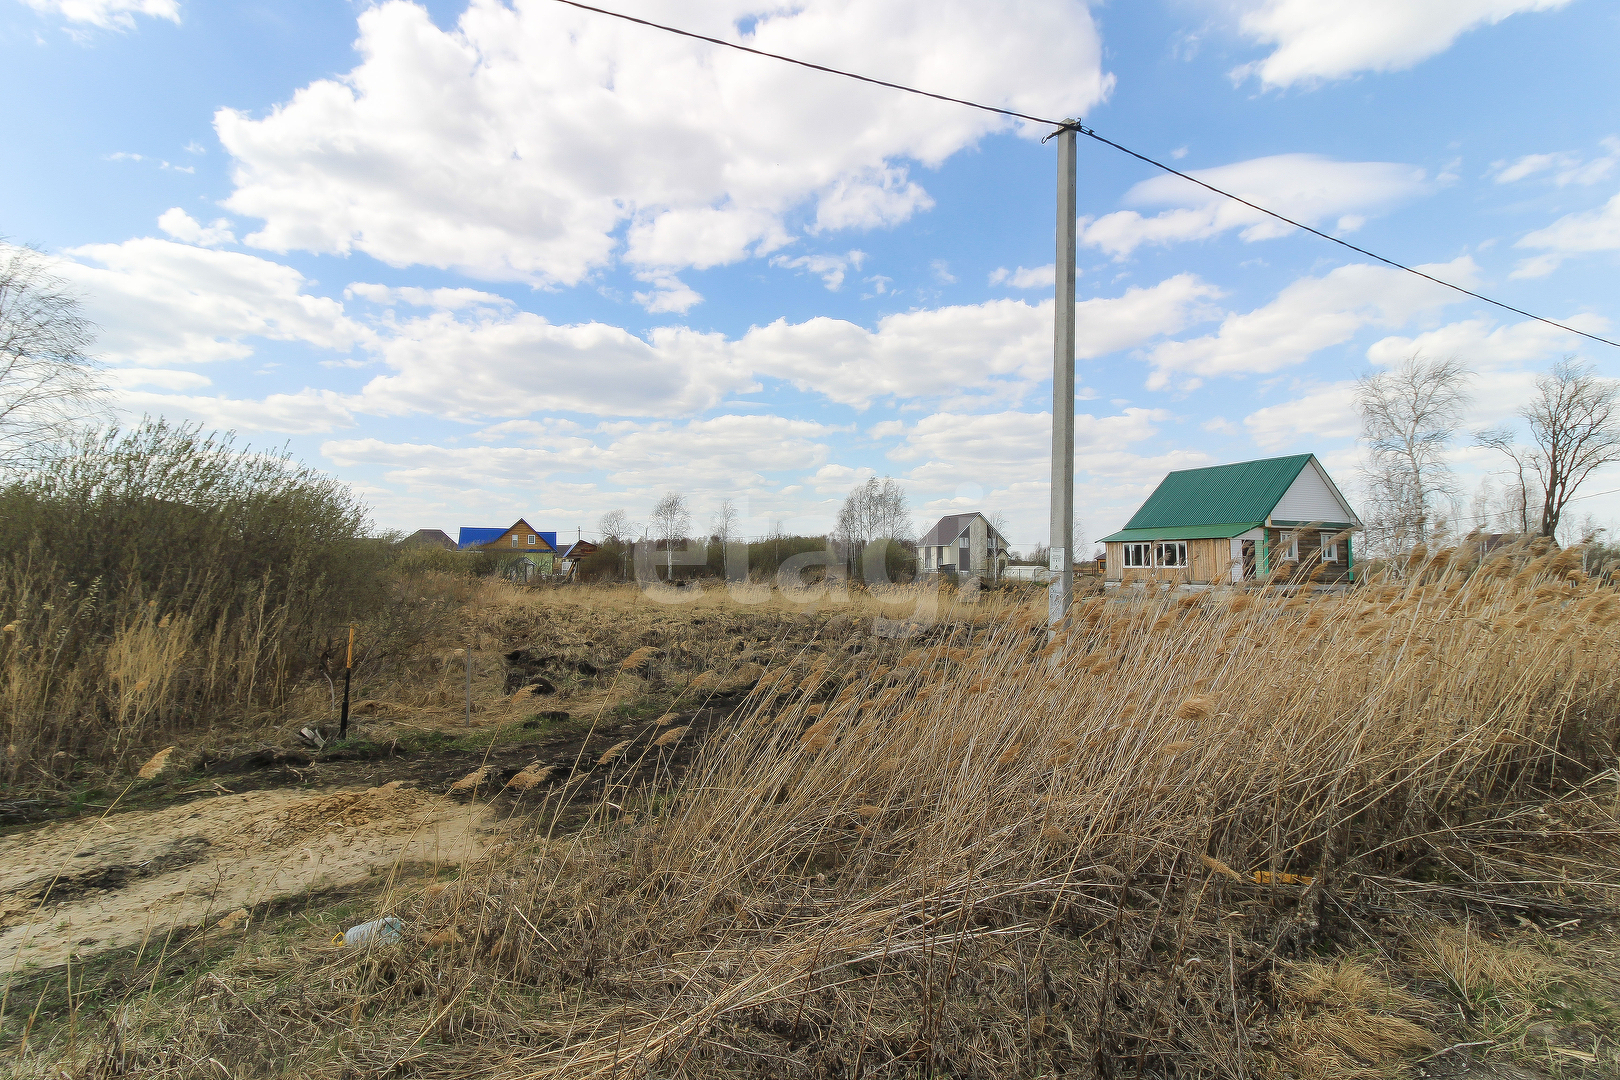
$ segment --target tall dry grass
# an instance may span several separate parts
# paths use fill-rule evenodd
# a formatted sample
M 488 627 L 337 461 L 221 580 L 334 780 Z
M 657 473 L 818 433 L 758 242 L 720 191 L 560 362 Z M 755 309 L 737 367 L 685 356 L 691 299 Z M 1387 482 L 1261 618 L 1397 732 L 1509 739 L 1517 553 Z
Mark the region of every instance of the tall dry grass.
M 703 1076 L 756 1074 L 1022 1076 L 1179 1070 L 1178 1075 L 1282 1075 L 1300 1061 L 1327 1061 L 1302 1023 L 1266 1042 L 1285 985 L 1265 974 L 1328 931 L 1348 879 L 1476 812 L 1585 780 L 1614 762 L 1620 595 L 1581 580 L 1578 553 L 1502 553 L 1481 567 L 1447 550 L 1347 594 L 1155 593 L 1081 603 L 1052 642 L 1032 607 L 976 624 L 943 625 L 924 644 L 846 677 L 810 651 L 766 674 L 735 730 L 713 736 L 674 799 L 612 786 L 591 826 L 566 837 L 540 824 L 446 894 L 386 900 L 414 929 L 387 955 L 291 958 L 296 976 L 268 986 L 258 957 L 211 1007 L 191 1010 L 147 1044 L 152 1074 L 206 1075 L 206 1062 L 251 1040 L 290 1048 L 280 1066 L 310 1075 L 405 1068 L 420 1076 Z M 1391 1055 L 1428 1045 L 1409 1019 L 1392 1018 Z M 1271 896 L 1270 906 L 1230 911 L 1238 896 Z M 604 769 L 633 762 L 633 745 Z
M 281 705 L 293 683 L 319 665 L 323 648 L 348 620 L 372 616 L 383 604 L 383 576 L 393 552 L 389 544 L 365 538 L 366 512 L 347 487 L 280 454 L 260 452 L 195 428 L 148 420 L 134 427 L 87 434 L 0 486 L 0 717 L 6 730 L 0 787 L 63 786 L 87 780 L 85 769 L 113 770 L 148 755 L 156 746 Z

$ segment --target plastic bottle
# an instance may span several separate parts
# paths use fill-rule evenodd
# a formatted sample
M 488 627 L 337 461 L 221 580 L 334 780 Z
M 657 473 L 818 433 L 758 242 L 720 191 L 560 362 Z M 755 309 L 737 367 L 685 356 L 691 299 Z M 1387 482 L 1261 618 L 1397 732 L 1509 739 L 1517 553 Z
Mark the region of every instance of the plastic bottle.
M 342 944 L 350 948 L 364 948 L 373 944 L 398 942 L 401 938 L 403 929 L 403 922 L 396 917 L 389 916 L 369 921 L 350 928 L 341 935 Z

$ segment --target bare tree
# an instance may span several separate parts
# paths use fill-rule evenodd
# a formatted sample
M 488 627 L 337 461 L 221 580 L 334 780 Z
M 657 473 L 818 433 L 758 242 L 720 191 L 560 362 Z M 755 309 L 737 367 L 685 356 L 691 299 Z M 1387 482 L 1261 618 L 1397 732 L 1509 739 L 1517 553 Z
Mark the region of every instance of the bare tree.
M 48 259 L 38 251 L 0 242 L 0 468 L 16 468 L 99 411 L 103 390 L 88 351 L 94 339 L 94 328 L 81 313 L 79 302 L 61 278 L 50 272 Z
M 1470 398 L 1467 387 L 1473 373 L 1458 359 L 1430 360 L 1413 354 L 1388 371 L 1365 375 L 1356 382 L 1355 396 L 1362 418 L 1362 436 L 1367 452 L 1365 474 L 1370 496 L 1369 516 L 1391 535 L 1391 548 L 1403 548 L 1408 537 L 1417 542 L 1425 541 L 1437 499 L 1456 494 L 1455 482 L 1445 459 L 1445 450 L 1459 427 Z
M 690 514 L 684 494 L 669 490 L 655 505 L 652 512 L 652 522 L 656 538 L 666 543 L 666 576 L 672 575 L 674 546 L 678 540 L 683 540 L 690 525 Z
M 711 518 L 712 533 L 722 546 L 735 539 L 740 514 L 734 502 L 729 498 L 724 498 Z
M 616 509 L 605 513 L 598 519 L 598 530 L 603 540 L 620 541 L 632 538 L 639 529 L 636 523 L 632 522 L 624 510 Z
M 872 477 L 851 491 L 840 510 L 835 535 L 845 545 L 850 559 L 854 561 L 869 542 L 879 539 L 909 540 L 914 532 L 905 490 L 891 477 Z
M 1539 534 L 1555 539 L 1564 510 L 1582 483 L 1597 469 L 1620 460 L 1620 382 L 1598 377 L 1590 366 L 1568 356 L 1536 380 L 1536 394 L 1518 413 L 1528 424 L 1535 446 L 1519 446 L 1506 427 L 1477 433 L 1476 442 L 1504 453 L 1514 465 L 1520 489 L 1527 492 L 1533 479 L 1541 494 Z

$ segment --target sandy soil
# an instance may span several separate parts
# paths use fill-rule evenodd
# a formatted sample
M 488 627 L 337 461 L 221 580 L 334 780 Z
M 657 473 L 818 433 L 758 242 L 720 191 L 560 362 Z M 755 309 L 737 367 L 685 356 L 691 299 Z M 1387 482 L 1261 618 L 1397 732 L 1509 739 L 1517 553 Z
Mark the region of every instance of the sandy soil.
M 76 819 L 0 839 L 0 972 L 52 966 L 105 950 L 162 940 L 172 931 L 223 918 L 231 924 L 230 913 L 315 889 L 343 887 L 403 865 L 455 863 L 477 853 L 497 829 L 486 805 L 464 805 L 393 781 L 379 787 L 321 792 L 270 790 L 224 795 L 153 811 L 133 811 L 102 819 Z

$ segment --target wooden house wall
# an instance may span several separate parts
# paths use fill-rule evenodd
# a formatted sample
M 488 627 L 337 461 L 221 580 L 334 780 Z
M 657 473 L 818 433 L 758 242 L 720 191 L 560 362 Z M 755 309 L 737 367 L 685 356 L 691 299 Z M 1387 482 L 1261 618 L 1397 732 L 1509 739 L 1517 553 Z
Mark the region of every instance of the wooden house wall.
M 505 551 L 519 551 L 533 553 L 555 551 L 537 531 L 525 522 L 520 521 L 496 539 L 485 545 L 487 549 Z M 533 545 L 528 545 L 527 538 L 532 534 L 537 538 Z M 513 536 L 517 537 L 517 544 L 513 545 Z
M 1325 583 L 1341 582 L 1348 579 L 1350 569 L 1347 563 L 1347 555 L 1350 551 L 1345 538 L 1351 534 L 1341 534 L 1339 542 L 1338 561 L 1322 565 L 1319 557 L 1323 530 L 1315 529 L 1288 530 L 1284 529 L 1267 529 L 1266 535 L 1270 550 L 1269 569 L 1273 574 L 1281 570 L 1284 575 L 1290 576 L 1303 566 L 1314 581 Z M 1287 553 L 1287 538 L 1292 532 L 1298 535 L 1298 561 L 1291 566 L 1285 557 Z
M 1222 580 L 1221 575 L 1229 572 L 1229 541 L 1225 539 L 1198 539 L 1187 541 L 1189 567 L 1173 569 L 1167 568 L 1125 567 L 1123 560 L 1124 543 L 1112 542 L 1105 545 L 1105 579 L 1130 584 L 1142 582 L 1164 582 L 1206 584 Z

